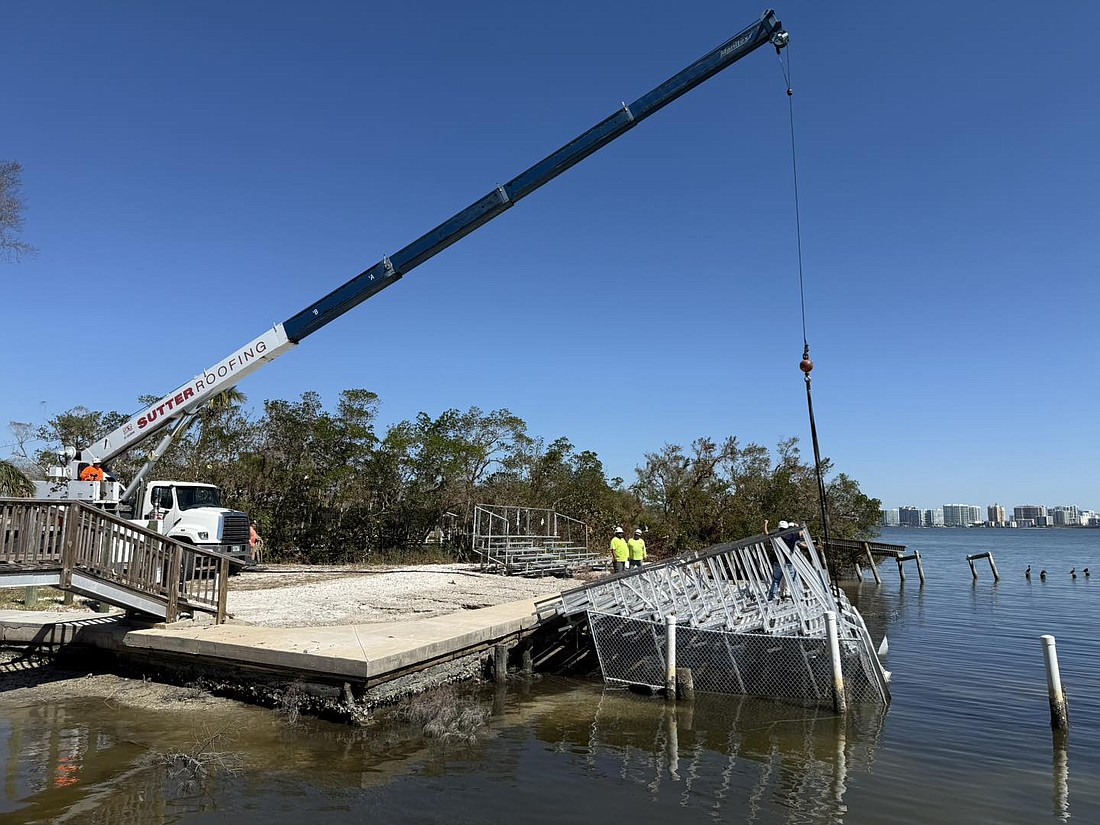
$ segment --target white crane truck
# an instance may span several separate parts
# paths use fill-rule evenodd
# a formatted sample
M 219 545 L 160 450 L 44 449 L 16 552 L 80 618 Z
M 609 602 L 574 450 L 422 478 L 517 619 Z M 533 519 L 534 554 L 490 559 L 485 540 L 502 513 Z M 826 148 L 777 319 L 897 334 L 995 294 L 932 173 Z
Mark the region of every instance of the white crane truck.
M 212 485 L 173 481 L 144 481 L 145 477 L 176 436 L 180 435 L 205 403 L 300 343 L 304 338 L 393 283 L 418 266 L 621 135 L 686 92 L 769 42 L 780 52 L 790 39 L 772 10 L 766 10 L 761 18 L 629 105 L 625 104 L 616 112 L 503 185 L 496 188 L 399 251 L 373 265 L 311 305 L 266 332 L 136 414 L 112 432 L 83 447 L 62 449 L 59 466 L 51 468 L 49 480 L 35 483 L 37 498 L 84 500 L 129 516 L 136 522 L 174 538 L 226 554 L 242 563 L 248 556 L 249 520 L 245 513 L 221 507 L 219 491 Z M 134 480 L 124 488 L 117 480 L 80 481 L 82 470 L 96 462 L 104 466 L 161 432 L 165 433 Z

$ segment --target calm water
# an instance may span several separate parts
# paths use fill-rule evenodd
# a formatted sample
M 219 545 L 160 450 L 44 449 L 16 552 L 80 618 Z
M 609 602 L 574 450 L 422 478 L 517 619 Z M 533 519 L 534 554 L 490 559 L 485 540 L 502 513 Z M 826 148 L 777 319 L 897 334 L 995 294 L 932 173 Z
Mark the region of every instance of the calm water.
M 921 589 L 911 562 L 902 586 L 894 562 L 882 565 L 883 585 L 866 584 L 850 589 L 877 639 L 888 633 L 894 703 L 884 712 L 861 709 L 846 719 L 771 702 L 700 696 L 694 705 L 675 707 L 583 681 L 550 678 L 472 695 L 492 716 L 477 743 L 457 745 L 423 740 L 413 725 L 392 724 L 360 731 L 310 720 L 295 724 L 269 711 L 244 706 L 216 717 L 189 712 L 144 714 L 99 701 L 19 707 L 0 720 L 0 758 L 3 764 L 0 822 L 161 823 L 524 823 L 614 822 L 899 823 L 1030 823 L 1067 820 L 1100 823 L 1100 651 L 1095 630 L 1100 596 L 1100 530 L 892 530 L 881 538 L 922 550 L 928 581 Z M 220 773 L 200 781 L 149 759 L 152 753 L 194 749 L 196 741 L 228 724 L 233 733 L 220 747 L 240 761 L 238 774 Z M 1071 729 L 1065 748 L 1057 747 L 1051 734 L 1039 635 L 1055 634 L 1070 703 Z M 1003 580 L 994 584 L 986 561 L 973 583 L 965 554 L 993 550 Z M 1049 571 L 1047 580 L 1023 578 L 1026 565 Z M 1097 572 L 1087 580 L 1080 571 L 1091 564 Z

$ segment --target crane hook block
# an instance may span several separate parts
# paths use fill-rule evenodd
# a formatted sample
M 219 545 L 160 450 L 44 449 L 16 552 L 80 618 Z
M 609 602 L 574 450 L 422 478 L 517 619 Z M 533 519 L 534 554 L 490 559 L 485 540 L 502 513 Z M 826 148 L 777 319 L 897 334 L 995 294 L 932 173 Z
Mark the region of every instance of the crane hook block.
M 802 372 L 808 376 L 814 367 L 812 360 L 811 360 L 808 355 L 801 360 L 799 367 Z

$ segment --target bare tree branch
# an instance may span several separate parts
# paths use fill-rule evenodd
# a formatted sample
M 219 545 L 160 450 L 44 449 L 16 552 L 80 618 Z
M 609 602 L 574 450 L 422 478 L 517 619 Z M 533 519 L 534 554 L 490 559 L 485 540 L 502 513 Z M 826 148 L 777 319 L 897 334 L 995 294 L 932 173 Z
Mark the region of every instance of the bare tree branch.
M 23 202 L 20 194 L 22 165 L 15 161 L 0 161 L 0 256 L 9 261 L 16 261 L 26 254 L 34 254 L 37 250 L 31 245 L 21 240 L 16 236 L 23 225 Z

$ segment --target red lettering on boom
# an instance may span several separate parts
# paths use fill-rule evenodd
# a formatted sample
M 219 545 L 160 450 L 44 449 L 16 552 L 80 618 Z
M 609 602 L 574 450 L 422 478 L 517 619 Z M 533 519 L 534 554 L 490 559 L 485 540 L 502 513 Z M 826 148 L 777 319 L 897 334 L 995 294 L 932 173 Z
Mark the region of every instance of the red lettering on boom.
M 227 362 L 216 367 L 214 372 L 207 372 L 195 379 L 192 384 L 176 394 L 160 402 L 156 407 L 152 407 L 136 419 L 137 429 L 143 429 L 176 407 L 183 405 L 187 400 L 195 397 L 199 394 L 214 389 L 220 378 L 225 378 L 239 366 L 243 366 L 253 359 L 258 357 L 267 351 L 267 343 L 261 340 L 232 357 Z

